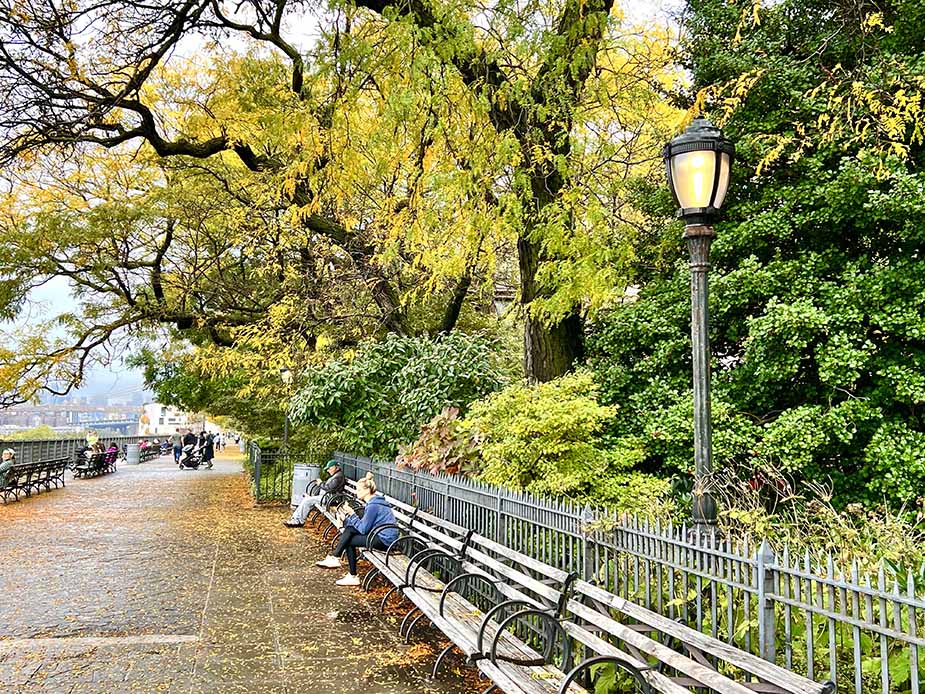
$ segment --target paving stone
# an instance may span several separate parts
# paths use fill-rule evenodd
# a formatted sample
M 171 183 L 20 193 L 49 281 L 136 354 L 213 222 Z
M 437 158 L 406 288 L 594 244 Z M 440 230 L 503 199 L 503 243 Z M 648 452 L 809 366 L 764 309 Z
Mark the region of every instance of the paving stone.
M 396 620 L 382 616 L 362 592 L 333 585 L 342 572 L 320 570 L 313 565 L 329 548 L 306 531 L 283 528 L 284 509 L 253 506 L 239 461 L 221 456 L 213 470 L 180 471 L 166 459 L 137 466 L 123 466 L 114 474 L 87 480 L 68 480 L 66 488 L 0 507 L 0 691 L 117 694 L 137 692 L 331 694 L 453 694 L 469 690 L 462 681 L 431 682 L 427 676 L 429 663 L 416 663 L 398 638 Z

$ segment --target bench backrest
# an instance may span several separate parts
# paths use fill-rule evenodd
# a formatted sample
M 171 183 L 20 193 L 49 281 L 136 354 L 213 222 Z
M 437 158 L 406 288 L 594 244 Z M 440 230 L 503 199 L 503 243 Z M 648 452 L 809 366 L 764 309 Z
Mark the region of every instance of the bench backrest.
M 7 472 L 5 488 L 14 488 L 49 479 L 53 476 L 57 476 L 61 474 L 69 462 L 67 458 L 16 464 Z

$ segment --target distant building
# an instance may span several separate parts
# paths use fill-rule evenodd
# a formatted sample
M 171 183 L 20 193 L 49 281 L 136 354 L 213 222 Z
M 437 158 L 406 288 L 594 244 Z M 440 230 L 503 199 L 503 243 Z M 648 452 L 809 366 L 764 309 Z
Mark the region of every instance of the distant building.
M 193 429 L 196 433 L 202 430 L 217 431 L 218 427 L 212 423 L 207 421 L 203 416 L 183 411 L 171 406 L 166 406 L 159 403 L 146 403 L 143 407 L 143 412 L 139 420 L 139 435 L 146 436 L 163 436 L 172 434 L 178 429 Z
M 508 309 L 516 300 L 516 289 L 510 284 L 499 280 L 495 280 L 494 287 L 493 306 L 495 314 L 500 317 L 505 314 Z

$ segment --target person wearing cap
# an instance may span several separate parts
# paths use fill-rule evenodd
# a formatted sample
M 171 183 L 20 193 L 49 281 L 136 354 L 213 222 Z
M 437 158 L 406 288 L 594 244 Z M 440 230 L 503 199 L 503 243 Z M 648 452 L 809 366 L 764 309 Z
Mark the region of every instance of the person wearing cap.
M 311 509 L 328 493 L 340 493 L 345 489 L 346 480 L 343 472 L 335 460 L 329 460 L 324 467 L 329 476 L 326 481 L 316 480 L 321 486 L 318 495 L 303 494 L 301 501 L 288 520 L 284 522 L 285 527 L 293 528 L 302 527 Z
M 2 451 L 2 457 L 0 457 L 0 488 L 5 487 L 7 482 L 8 473 L 15 464 L 15 452 L 11 447 Z

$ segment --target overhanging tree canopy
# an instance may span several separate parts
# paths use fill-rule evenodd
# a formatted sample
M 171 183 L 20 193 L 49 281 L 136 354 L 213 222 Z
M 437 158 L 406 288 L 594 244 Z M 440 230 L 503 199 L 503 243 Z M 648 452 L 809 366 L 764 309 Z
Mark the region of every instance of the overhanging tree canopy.
M 625 181 L 650 169 L 672 111 L 657 100 L 670 83 L 668 40 L 659 33 L 622 35 L 610 2 L 584 7 L 572 2 L 484 8 L 462 4 L 343 6 L 321 14 L 317 41 L 299 41 L 297 26 L 313 8 L 307 3 L 254 1 L 231 6 L 216 2 L 153 3 L 77 3 L 57 10 L 40 3 L 9 5 L 0 20 L 1 160 L 15 173 L 8 224 L 17 242 L 15 258 L 2 268 L 8 307 L 34 282 L 59 274 L 71 278 L 88 297 L 104 297 L 84 318 L 96 326 L 80 342 L 57 349 L 38 342 L 19 359 L 6 358 L 5 380 L 26 394 L 44 379 L 69 384 L 80 377 L 87 348 L 111 339 L 111 329 L 168 324 L 218 346 L 268 334 L 297 336 L 294 350 L 313 346 L 320 326 L 338 326 L 337 340 L 376 331 L 409 334 L 452 330 L 473 287 L 490 290 L 500 251 L 515 249 L 526 328 L 526 373 L 541 380 L 561 374 L 581 355 L 581 309 L 608 299 L 622 284 L 640 218 L 626 202 Z M 228 39 L 244 43 L 236 53 L 219 48 Z

